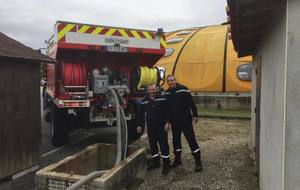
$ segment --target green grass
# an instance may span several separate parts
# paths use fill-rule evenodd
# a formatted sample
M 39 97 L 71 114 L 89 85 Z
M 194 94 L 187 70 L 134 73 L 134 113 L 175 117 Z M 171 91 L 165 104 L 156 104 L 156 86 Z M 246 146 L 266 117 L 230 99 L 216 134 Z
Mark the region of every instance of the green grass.
M 200 116 L 205 116 L 228 117 L 236 117 L 247 118 L 251 118 L 251 113 L 250 111 L 240 110 L 225 110 L 210 108 L 204 108 L 198 107 L 198 111 Z

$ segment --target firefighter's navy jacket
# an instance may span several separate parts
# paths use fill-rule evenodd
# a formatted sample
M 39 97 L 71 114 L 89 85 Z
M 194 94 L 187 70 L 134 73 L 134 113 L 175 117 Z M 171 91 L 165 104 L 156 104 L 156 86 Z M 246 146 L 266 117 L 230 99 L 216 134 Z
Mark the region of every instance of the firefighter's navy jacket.
M 145 123 L 148 128 L 148 130 L 150 130 L 157 127 L 162 127 L 168 120 L 169 122 L 169 116 L 167 108 L 167 100 L 165 97 L 158 94 L 153 100 L 147 96 L 145 96 L 141 102 L 141 105 L 138 120 L 138 126 L 140 127 L 144 127 Z
M 168 103 L 168 108 L 170 112 L 170 116 L 169 116 L 172 123 L 182 123 L 191 122 L 193 117 L 197 117 L 198 115 L 197 109 L 190 92 L 188 88 L 185 86 L 177 83 L 176 87 L 167 89 L 164 95 L 167 99 Z

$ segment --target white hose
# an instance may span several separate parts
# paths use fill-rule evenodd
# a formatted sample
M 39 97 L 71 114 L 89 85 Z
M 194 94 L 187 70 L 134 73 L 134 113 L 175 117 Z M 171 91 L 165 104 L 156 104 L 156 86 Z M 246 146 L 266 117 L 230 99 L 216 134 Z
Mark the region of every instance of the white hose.
M 128 141 L 128 135 L 127 124 L 126 117 L 124 111 L 121 106 L 119 106 L 121 114 L 121 117 L 120 118 L 122 122 L 121 123 L 123 127 L 123 132 L 125 132 L 125 148 L 123 153 L 123 157 L 122 160 L 126 158 L 127 153 Z
M 78 181 L 67 188 L 66 190 L 76 190 L 80 188 L 82 186 L 88 183 L 92 180 L 102 175 L 109 170 L 104 170 L 102 171 L 95 171 L 83 177 Z
M 121 121 L 120 108 L 119 108 L 120 106 L 117 93 L 116 93 L 114 89 L 109 87 L 109 89 L 115 100 L 116 114 L 116 118 L 117 134 L 117 156 L 115 164 L 116 165 L 120 163 L 123 157 L 122 154 L 122 143 L 121 145 L 122 138 L 121 134 L 122 132 L 121 125 Z
M 126 158 L 127 150 L 128 135 L 127 130 L 127 124 L 125 114 L 122 108 L 119 103 L 118 96 L 114 89 L 113 88 L 109 88 L 109 89 L 115 100 L 116 113 L 117 133 L 117 156 L 116 160 L 115 165 L 118 165 L 122 160 Z M 83 177 L 78 181 L 72 185 L 67 188 L 66 190 L 76 190 L 82 186 L 88 183 L 101 175 L 108 171 L 109 170 L 105 170 L 103 171 L 95 171 Z M 123 151 L 122 149 L 122 126 L 124 127 L 123 132 L 125 132 L 125 147 Z

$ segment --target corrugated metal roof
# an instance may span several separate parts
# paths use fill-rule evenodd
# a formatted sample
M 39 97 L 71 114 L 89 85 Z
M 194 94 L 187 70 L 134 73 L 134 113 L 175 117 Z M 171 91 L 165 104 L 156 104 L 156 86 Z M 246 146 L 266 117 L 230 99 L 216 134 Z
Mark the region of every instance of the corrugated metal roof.
M 0 32 L 0 58 L 9 58 L 27 60 L 37 62 L 54 62 L 56 61 L 46 56 L 31 48 L 26 46 L 19 42 L 15 40 Z

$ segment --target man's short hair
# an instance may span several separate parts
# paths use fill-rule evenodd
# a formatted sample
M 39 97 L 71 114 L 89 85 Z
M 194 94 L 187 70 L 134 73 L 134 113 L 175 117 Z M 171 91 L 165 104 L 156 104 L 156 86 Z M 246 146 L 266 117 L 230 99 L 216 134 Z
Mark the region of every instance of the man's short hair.
M 148 88 L 151 86 L 155 86 L 156 88 L 156 84 L 151 84 L 147 85 L 147 89 Z
M 172 77 L 176 80 L 175 76 L 171 74 L 170 74 L 168 75 L 167 75 L 166 79 L 169 79 L 167 78 Z

